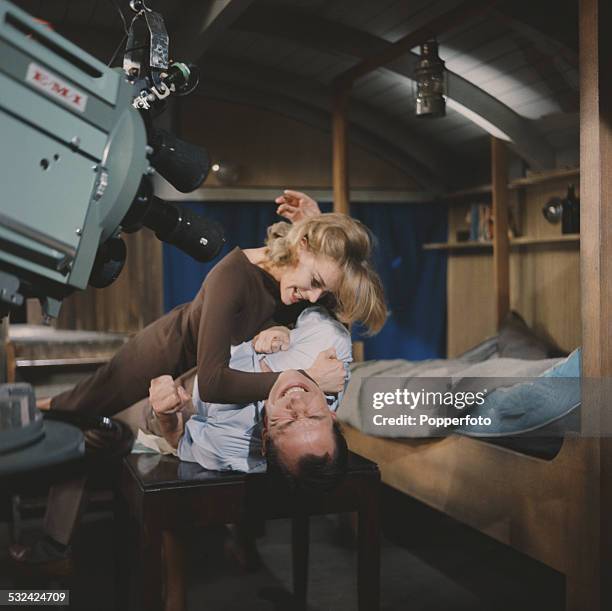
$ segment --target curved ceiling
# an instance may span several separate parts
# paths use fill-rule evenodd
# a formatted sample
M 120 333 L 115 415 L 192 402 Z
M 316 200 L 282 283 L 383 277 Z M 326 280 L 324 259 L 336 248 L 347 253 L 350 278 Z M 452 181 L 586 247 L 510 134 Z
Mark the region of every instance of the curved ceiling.
M 356 81 L 352 88 L 350 114 L 352 139 L 411 174 L 426 188 L 462 182 L 470 168 L 487 161 L 489 133 L 507 139 L 518 156 L 533 169 L 545 169 L 578 159 L 577 2 L 570 0 L 500 0 L 485 12 L 475 15 L 471 0 L 208 0 L 148 0 L 148 5 L 164 15 L 177 58 L 198 59 L 209 88 L 202 87 L 202 94 L 266 107 L 324 128 L 331 108 L 331 87 L 334 79 L 363 60 L 379 54 L 404 37 L 452 12 L 460 15 L 464 8 L 471 15 L 436 33 L 449 74 L 447 116 L 433 121 L 414 117 L 414 88 L 412 77 L 417 54 L 415 49 Z M 43 19 L 99 57 L 109 56 L 124 32 L 115 4 L 129 17 L 128 0 L 17 0 L 16 4 Z
M 355 61 L 377 54 L 391 46 L 391 42 L 368 33 L 340 24 L 336 24 L 312 15 L 298 15 L 284 6 L 277 9 L 261 6 L 244 14 L 234 25 L 235 30 L 264 35 L 269 39 L 298 43 L 305 48 L 325 51 L 346 57 Z M 512 142 L 517 153 L 537 168 L 551 167 L 554 163 L 554 150 L 543 136 L 534 131 L 526 120 L 499 99 L 451 70 L 447 59 L 449 100 L 452 108 L 493 135 Z M 379 70 L 391 74 L 394 83 L 399 85 L 407 81 L 412 82 L 416 62 L 419 58 L 418 53 L 410 52 Z M 407 93 L 411 95 L 411 87 L 405 87 Z M 355 96 L 360 97 L 358 87 Z

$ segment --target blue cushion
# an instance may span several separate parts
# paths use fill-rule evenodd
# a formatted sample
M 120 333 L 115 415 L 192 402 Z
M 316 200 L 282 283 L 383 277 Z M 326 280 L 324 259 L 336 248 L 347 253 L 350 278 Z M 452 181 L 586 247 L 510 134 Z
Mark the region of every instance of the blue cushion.
M 499 388 L 487 396 L 483 404 L 471 410 L 469 415 L 491 419 L 491 424 L 469 424 L 455 428 L 457 433 L 473 436 L 491 437 L 514 436 L 531 432 L 548 425 L 566 416 L 580 406 L 581 394 L 580 380 L 581 362 L 581 350 L 576 348 L 568 357 L 557 363 L 538 377 L 517 383 L 511 386 Z
M 555 377 L 578 378 L 581 376 L 581 349 L 577 347 L 569 356 L 558 363 L 542 374 L 542 377 Z

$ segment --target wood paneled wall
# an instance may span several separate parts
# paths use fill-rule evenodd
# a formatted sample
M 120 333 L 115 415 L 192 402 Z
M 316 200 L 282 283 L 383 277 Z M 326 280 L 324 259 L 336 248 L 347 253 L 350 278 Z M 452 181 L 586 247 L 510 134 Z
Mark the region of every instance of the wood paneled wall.
M 513 250 L 511 257 L 511 307 L 520 313 L 539 336 L 551 339 L 568 352 L 581 344 L 580 259 L 579 242 L 574 243 L 523 247 Z M 525 205 L 521 207 L 523 214 L 522 225 L 524 234 L 533 237 L 545 237 L 560 236 L 561 224 L 553 225 L 546 221 L 541 210 L 552 196 L 565 196 L 568 183 L 567 179 L 531 186 L 525 192 Z M 577 190 L 580 183 L 575 179 Z
M 180 125 L 182 137 L 207 148 L 213 161 L 224 160 L 238 166 L 238 179 L 234 186 L 241 187 L 268 187 L 289 188 L 297 186 L 329 188 L 332 184 L 332 146 L 330 133 L 315 129 L 296 120 L 272 112 L 251 107 L 214 101 L 195 95 L 181 99 Z M 349 145 L 349 172 L 351 188 L 417 190 L 414 180 L 398 169 L 357 146 Z M 203 186 L 214 187 L 219 185 L 212 173 Z
M 162 245 L 148 228 L 136 233 L 122 236 L 127 243 L 128 255 L 126 265 L 117 281 L 105 289 L 95 289 L 91 287 L 84 291 L 75 293 L 65 300 L 57 322 L 57 328 L 94 330 L 118 332 L 134 332 L 142 328 L 163 314 L 163 280 Z M 29 322 L 33 321 L 30 313 Z
M 518 311 L 539 336 L 550 339 L 566 351 L 581 345 L 579 243 L 559 244 L 531 245 L 511 248 L 510 263 L 510 304 L 512 309 Z M 491 250 L 480 250 L 469 253 L 449 251 L 447 284 L 448 298 L 448 333 L 447 348 L 449 357 L 459 354 L 496 332 L 495 299 L 493 288 L 493 260 Z M 542 209 L 551 196 L 565 196 L 569 179 L 558 179 L 511 192 L 510 203 L 518 210 L 521 235 L 528 237 L 555 237 L 561 235 L 561 226 L 548 223 L 542 214 Z M 465 226 L 465 218 L 470 205 L 456 205 L 449 207 L 449 238 L 454 238 L 456 229 Z M 577 178 L 574 182 L 578 190 Z
M 493 259 L 492 250 L 456 253 L 449 252 L 447 267 L 447 357 L 454 357 L 495 333 L 496 323 Z M 457 221 L 457 217 L 465 216 L 466 209 L 462 206 L 450 207 L 449 216 L 449 236 Z

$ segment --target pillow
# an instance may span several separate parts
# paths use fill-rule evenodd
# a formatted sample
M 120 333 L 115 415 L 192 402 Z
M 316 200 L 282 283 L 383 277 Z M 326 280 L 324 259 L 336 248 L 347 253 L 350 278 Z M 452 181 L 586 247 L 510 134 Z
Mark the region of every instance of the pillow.
M 471 363 L 479 363 L 492 358 L 496 358 L 498 356 L 498 336 L 492 336 L 456 357 L 458 359 Z
M 556 346 L 537 337 L 519 314 L 515 312 L 511 312 L 504 322 L 499 332 L 498 339 L 498 353 L 499 357 L 516 358 L 528 360 L 536 360 L 567 356 L 567 353 L 562 351 Z

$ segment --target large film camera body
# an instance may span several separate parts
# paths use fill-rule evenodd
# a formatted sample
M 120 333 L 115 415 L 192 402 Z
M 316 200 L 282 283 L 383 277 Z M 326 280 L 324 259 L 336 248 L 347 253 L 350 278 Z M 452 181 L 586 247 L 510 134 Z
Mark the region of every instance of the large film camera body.
M 158 61 L 157 66 L 135 64 L 136 58 L 125 53 L 131 67 L 131 74 L 108 67 L 56 33 L 40 25 L 26 13 L 4 0 L 0 0 L 0 313 L 21 304 L 26 297 L 39 297 L 46 315 L 57 316 L 63 297 L 88 285 L 106 286 L 119 274 L 126 252 L 118 235 L 121 230 L 132 231 L 144 225 L 154 229 L 159 238 L 174 243 L 199 260 L 207 260 L 217 255 L 224 241 L 220 227 L 199 218 L 175 204 L 162 203 L 152 195 L 150 176 L 156 169 L 182 191 L 196 189 L 208 173 L 208 159 L 204 150 L 190 145 L 152 127 L 147 99 L 153 104 L 189 80 L 189 70 L 183 65 L 166 65 L 168 39 L 160 16 L 142 6 L 131 27 L 131 39 L 143 37 L 143 24 L 151 27 L 139 57 Z

